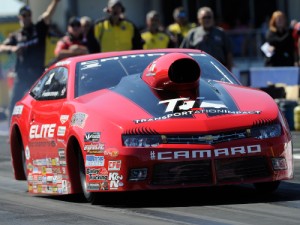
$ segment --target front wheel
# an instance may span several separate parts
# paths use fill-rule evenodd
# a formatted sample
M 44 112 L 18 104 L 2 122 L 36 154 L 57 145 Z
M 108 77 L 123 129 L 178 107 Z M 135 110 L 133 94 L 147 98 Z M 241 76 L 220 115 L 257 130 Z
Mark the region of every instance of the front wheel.
M 278 188 L 280 184 L 280 181 L 274 181 L 270 182 L 265 182 L 259 183 L 255 183 L 254 186 L 258 192 L 266 194 L 270 194 L 276 191 Z
M 87 201 L 93 204 L 97 202 L 98 198 L 98 193 L 93 192 L 89 192 L 87 189 L 86 175 L 86 171 L 84 162 L 83 157 L 81 153 L 81 151 L 79 151 L 78 155 L 79 168 L 79 172 L 81 184 L 82 189 L 83 193 L 84 196 Z

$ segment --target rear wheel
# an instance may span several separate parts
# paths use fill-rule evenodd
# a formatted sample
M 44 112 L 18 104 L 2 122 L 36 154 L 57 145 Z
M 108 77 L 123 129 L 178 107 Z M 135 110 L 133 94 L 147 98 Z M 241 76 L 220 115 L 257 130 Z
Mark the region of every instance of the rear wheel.
M 270 182 L 265 182 L 259 183 L 255 183 L 254 186 L 258 192 L 266 194 L 270 194 L 276 191 L 278 188 L 280 184 L 280 181 L 274 181 Z
M 25 150 L 23 144 L 22 143 L 21 155 L 22 161 L 22 165 L 23 171 L 26 179 L 27 181 L 27 166 L 26 161 Z

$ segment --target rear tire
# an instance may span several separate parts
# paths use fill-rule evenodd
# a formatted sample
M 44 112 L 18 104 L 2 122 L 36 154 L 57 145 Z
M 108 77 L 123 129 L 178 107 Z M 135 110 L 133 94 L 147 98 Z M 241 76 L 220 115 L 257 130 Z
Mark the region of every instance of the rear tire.
M 279 181 L 274 181 L 270 182 L 265 182 L 259 183 L 255 183 L 254 186 L 258 192 L 265 194 L 270 194 L 276 191 L 278 188 L 281 182 Z
M 24 174 L 24 175 L 27 181 L 27 168 L 26 159 L 25 150 L 23 144 L 22 145 L 21 154 L 22 162 L 22 166 Z

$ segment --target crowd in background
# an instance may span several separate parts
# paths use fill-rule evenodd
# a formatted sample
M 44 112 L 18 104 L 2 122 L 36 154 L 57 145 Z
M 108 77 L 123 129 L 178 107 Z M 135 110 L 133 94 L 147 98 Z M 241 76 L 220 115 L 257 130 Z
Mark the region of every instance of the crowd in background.
M 182 6 L 174 9 L 173 16 L 173 24 L 163 25 L 158 11 L 154 10 L 149 11 L 145 16 L 146 28 L 139 30 L 134 23 L 125 17 L 125 7 L 120 0 L 108 0 L 107 5 L 103 10 L 108 16 L 94 21 L 88 16 L 70 18 L 67 25 L 66 31 L 57 42 L 54 52 L 55 58 L 50 64 L 67 57 L 100 52 L 118 51 L 140 49 L 177 48 L 190 48 L 203 50 L 216 58 L 231 71 L 233 66 L 233 55 L 237 50 L 236 46 L 243 40 L 238 35 L 233 39 L 228 36 L 225 25 L 216 24 L 213 10 L 208 7 L 202 7 L 198 9 L 196 22 L 189 21 L 187 13 Z M 9 35 L 0 46 L 0 52 L 11 52 L 17 55 L 15 84 L 13 88 L 9 111 L 11 112 L 16 101 L 20 99 L 46 67 L 44 63 L 45 47 L 45 38 L 50 27 L 50 20 L 56 7 L 60 0 L 52 0 L 46 11 L 42 14 L 38 22 L 34 24 L 31 19 L 31 9 L 27 6 L 22 7 L 19 12 L 19 18 L 21 29 Z M 283 12 L 275 10 L 271 18 L 266 21 L 265 32 L 263 36 L 264 44 L 261 51 L 265 54 L 265 66 L 299 66 L 300 42 L 299 44 L 300 23 L 296 21 L 289 22 Z M 242 30 L 246 28 L 237 20 L 235 30 Z M 242 42 L 250 46 L 251 42 Z
M 214 14 L 211 8 L 207 7 L 203 7 L 198 10 L 197 16 L 198 22 L 190 22 L 184 7 L 179 7 L 174 9 L 173 16 L 174 22 L 167 26 L 162 23 L 158 11 L 154 10 L 149 11 L 145 17 L 146 27 L 140 31 L 134 23 L 125 17 L 125 8 L 123 4 L 120 0 L 109 0 L 107 6 L 103 11 L 108 14 L 106 18 L 93 21 L 89 18 L 90 24 L 89 31 L 83 32 L 84 28 L 80 18 L 72 17 L 69 21 L 66 35 L 59 40 L 56 47 L 55 52 L 56 59 L 59 60 L 66 57 L 90 53 L 142 49 L 176 48 L 191 48 L 204 50 L 216 58 L 231 71 L 233 65 L 232 44 L 230 39 L 223 28 L 215 26 L 214 18 Z
M 89 20 L 89 29 L 82 22 L 81 28 L 78 28 L 82 33 L 80 37 L 84 46 L 88 46 L 88 53 L 129 50 L 132 49 L 146 49 L 169 48 L 194 48 L 203 50 L 220 60 L 230 71 L 233 66 L 233 56 L 240 56 L 247 55 L 249 51 L 256 51 L 255 38 L 251 39 L 247 38 L 244 34 L 248 32 L 249 28 L 248 24 L 237 19 L 233 27 L 229 27 L 227 23 L 216 23 L 213 11 L 208 7 L 202 7 L 198 10 L 197 17 L 197 21 L 189 21 L 187 13 L 182 6 L 175 8 L 173 12 L 173 23 L 168 25 L 162 24 L 158 11 L 154 10 L 149 11 L 145 16 L 146 28 L 138 30 L 134 23 L 126 18 L 124 4 L 119 0 L 109 0 L 106 7 L 102 10 L 108 14 L 106 18 L 93 21 L 92 19 L 86 16 L 82 17 Z M 265 59 L 265 66 L 299 66 L 299 52 L 298 39 L 299 27 L 297 21 L 287 21 L 286 15 L 280 11 L 275 11 L 271 17 L 267 17 L 261 28 L 261 41 L 268 43 L 260 50 Z M 67 56 L 82 54 L 77 50 Z M 72 36 L 73 31 L 69 32 L 69 25 L 67 35 Z M 61 59 L 56 50 L 57 59 Z M 75 20 L 76 17 L 69 19 Z M 81 17 L 76 19 L 80 21 Z

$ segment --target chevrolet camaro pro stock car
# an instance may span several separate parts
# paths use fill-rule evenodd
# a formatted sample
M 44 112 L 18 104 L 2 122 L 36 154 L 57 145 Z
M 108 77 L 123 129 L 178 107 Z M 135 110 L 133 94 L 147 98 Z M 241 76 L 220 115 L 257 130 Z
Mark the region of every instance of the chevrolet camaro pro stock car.
M 120 192 L 150 190 L 190 188 L 205 186 L 253 184 L 258 190 L 271 192 L 276 190 L 281 180 L 293 179 L 293 150 L 291 134 L 285 118 L 272 98 L 266 92 L 243 86 L 227 69 L 211 56 L 198 50 L 184 49 L 158 49 L 103 53 L 68 58 L 58 62 L 47 69 L 26 95 L 14 107 L 10 130 L 10 140 L 13 170 L 16 180 L 27 180 L 29 193 L 62 195 L 83 193 L 87 201 L 94 202 L 104 192 Z

